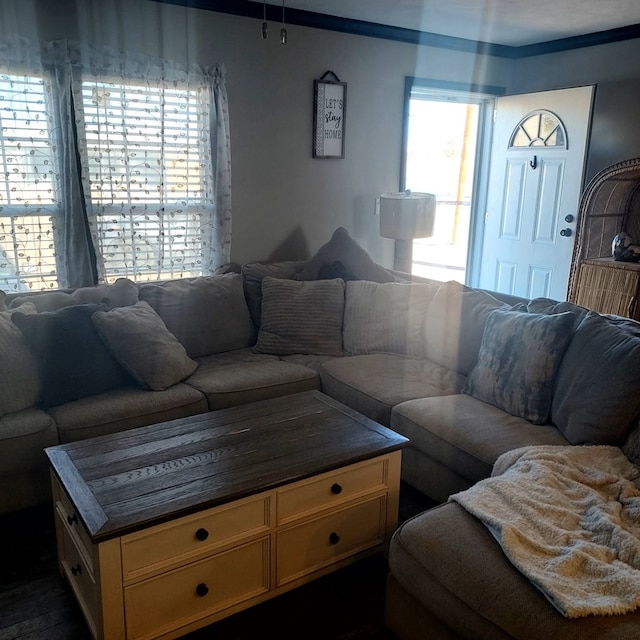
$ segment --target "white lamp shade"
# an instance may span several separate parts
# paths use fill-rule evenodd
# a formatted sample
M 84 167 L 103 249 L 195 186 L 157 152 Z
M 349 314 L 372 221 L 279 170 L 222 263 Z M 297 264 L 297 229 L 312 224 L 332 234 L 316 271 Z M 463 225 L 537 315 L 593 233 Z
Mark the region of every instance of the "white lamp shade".
M 401 240 L 411 240 L 416 238 L 432 237 L 435 218 L 436 202 L 436 195 L 427 193 L 401 192 L 382 194 L 380 198 L 380 236 Z

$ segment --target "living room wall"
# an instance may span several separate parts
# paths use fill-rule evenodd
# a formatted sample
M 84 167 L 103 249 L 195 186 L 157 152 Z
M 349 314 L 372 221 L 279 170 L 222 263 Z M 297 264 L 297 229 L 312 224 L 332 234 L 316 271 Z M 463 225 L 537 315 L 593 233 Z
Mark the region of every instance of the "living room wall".
M 511 78 L 512 61 L 496 58 L 295 26 L 288 27 L 289 39 L 285 47 L 279 43 L 279 23 L 270 23 L 269 39 L 261 40 L 259 20 L 141 0 L 4 0 L 0 9 L 0 28 L 5 36 L 17 33 L 33 39 L 78 39 L 200 64 L 222 63 L 226 65 L 232 140 L 233 225 L 232 262 L 241 263 L 250 260 L 296 259 L 311 256 L 330 236 L 335 227 L 344 226 L 375 259 L 389 267 L 393 261 L 393 240 L 379 238 L 374 198 L 382 192 L 398 190 L 402 129 L 404 77 L 415 76 L 468 83 L 473 82 L 504 86 Z M 330 69 L 348 84 L 346 126 L 346 158 L 326 160 L 312 158 L 313 81 Z

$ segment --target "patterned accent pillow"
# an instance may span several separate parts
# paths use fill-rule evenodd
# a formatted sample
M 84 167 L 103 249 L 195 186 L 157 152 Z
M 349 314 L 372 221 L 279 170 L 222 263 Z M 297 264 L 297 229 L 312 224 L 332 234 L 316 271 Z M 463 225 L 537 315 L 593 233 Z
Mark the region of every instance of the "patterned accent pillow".
M 141 301 L 132 306 L 119 308 L 108 311 L 99 311 L 93 314 L 92 321 L 117 361 L 126 369 L 139 384 L 145 388 L 156 391 L 164 390 L 192 374 L 198 366 L 197 362 L 188 357 L 184 348 L 176 338 L 168 329 L 160 317 L 147 302 Z
M 253 350 L 257 352 L 278 355 L 305 354 L 337 356 L 342 355 L 342 330 L 344 307 L 344 283 L 341 279 L 312 281 L 304 282 L 267 277 L 263 279 L 262 322 L 258 335 L 257 343 Z
M 500 309 L 492 311 L 487 319 L 480 347 L 478 362 L 471 372 L 463 392 L 499 408 L 512 415 L 526 419 L 535 424 L 544 424 L 548 419 L 551 406 L 554 380 L 564 354 L 571 339 L 575 315 L 570 312 L 551 315 L 526 313 Z

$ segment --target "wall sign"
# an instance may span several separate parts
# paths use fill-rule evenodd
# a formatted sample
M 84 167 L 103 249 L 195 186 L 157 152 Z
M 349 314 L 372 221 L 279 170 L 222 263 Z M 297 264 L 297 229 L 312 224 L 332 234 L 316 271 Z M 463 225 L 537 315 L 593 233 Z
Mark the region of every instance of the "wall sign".
M 314 81 L 314 125 L 313 158 L 345 158 L 345 128 L 346 106 L 346 83 L 340 81 L 336 74 L 328 70 L 320 79 Z M 335 80 L 326 79 L 331 75 Z

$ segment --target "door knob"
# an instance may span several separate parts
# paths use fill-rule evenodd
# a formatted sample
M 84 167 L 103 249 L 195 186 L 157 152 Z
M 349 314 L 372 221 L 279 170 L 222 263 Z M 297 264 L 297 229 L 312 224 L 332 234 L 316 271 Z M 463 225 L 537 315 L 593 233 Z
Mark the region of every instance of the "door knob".
M 572 230 L 569 228 L 565 228 L 567 229 L 563 229 L 560 231 L 560 235 L 564 237 L 570 237 L 572 234 Z
M 564 219 L 566 221 L 564 222 L 570 223 L 574 221 L 574 215 L 572 214 L 567 214 Z

